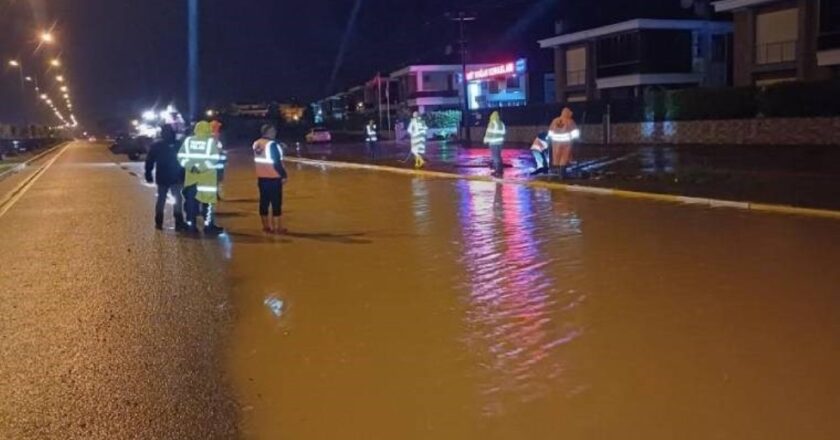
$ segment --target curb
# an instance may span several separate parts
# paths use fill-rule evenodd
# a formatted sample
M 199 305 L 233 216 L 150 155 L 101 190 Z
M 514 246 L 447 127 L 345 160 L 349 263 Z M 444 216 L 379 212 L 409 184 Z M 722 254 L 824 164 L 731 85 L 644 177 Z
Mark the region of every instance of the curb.
M 66 141 L 58 144 L 19 164 L 1 173 L 0 174 L 0 180 L 2 180 L 8 176 L 18 172 L 25 168 L 30 164 L 38 160 L 61 147 L 73 141 Z
M 612 196 L 630 199 L 654 201 L 688 205 L 695 205 L 713 208 L 728 208 L 755 212 L 804 216 L 835 219 L 840 220 L 840 211 L 772 204 L 737 201 L 654 193 L 615 189 L 522 179 L 498 179 L 488 176 L 473 176 L 437 171 L 418 170 L 379 165 L 328 161 L 300 158 L 285 158 L 287 162 L 316 166 L 327 166 L 337 168 L 350 168 L 389 172 L 399 174 L 438 178 L 503 183 L 558 190 L 579 193 Z

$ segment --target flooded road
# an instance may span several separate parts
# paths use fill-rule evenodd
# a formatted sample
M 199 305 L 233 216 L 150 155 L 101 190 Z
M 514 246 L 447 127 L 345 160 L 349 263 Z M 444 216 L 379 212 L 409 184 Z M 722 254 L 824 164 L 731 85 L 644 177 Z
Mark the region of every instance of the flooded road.
M 289 237 L 270 239 L 259 234 L 251 169 L 233 166 L 226 182 L 223 223 L 231 232 L 229 259 L 236 323 L 231 343 L 229 367 L 241 402 L 244 438 L 327 439 L 837 439 L 840 432 L 840 272 L 839 223 L 827 220 L 758 214 L 570 194 L 521 186 L 459 180 L 440 180 L 383 173 L 289 165 L 292 180 L 285 191 Z

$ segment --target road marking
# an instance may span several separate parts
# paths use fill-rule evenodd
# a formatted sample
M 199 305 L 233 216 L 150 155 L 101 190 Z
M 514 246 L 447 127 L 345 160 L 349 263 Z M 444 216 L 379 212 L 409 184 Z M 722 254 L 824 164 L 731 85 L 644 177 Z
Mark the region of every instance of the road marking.
M 68 143 L 52 158 L 48 162 L 11 192 L 10 196 L 0 203 L 0 219 L 20 200 L 37 181 L 63 154 L 74 143 Z

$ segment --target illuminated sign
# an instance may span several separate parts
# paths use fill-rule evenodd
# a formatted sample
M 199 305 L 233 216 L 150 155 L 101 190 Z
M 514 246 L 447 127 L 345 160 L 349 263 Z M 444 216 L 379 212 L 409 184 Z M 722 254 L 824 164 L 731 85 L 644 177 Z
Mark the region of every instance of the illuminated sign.
M 477 81 L 489 78 L 508 75 L 524 73 L 527 67 L 525 59 L 520 59 L 515 62 L 511 62 L 503 64 L 496 65 L 467 72 L 467 81 Z

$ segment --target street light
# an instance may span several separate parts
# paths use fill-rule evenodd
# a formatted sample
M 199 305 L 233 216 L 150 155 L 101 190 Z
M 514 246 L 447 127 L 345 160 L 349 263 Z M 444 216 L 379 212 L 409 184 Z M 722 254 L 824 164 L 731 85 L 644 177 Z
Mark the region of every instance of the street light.
M 8 62 L 9 66 L 14 67 L 20 67 L 20 63 L 16 60 L 11 60 Z
M 47 31 L 43 31 L 45 32 L 42 32 L 40 38 L 43 43 L 51 44 L 55 41 L 54 36 L 51 32 Z
M 62 75 L 58 75 L 56 78 L 57 81 L 60 82 L 64 82 L 64 77 Z
M 54 67 L 60 67 L 61 65 L 61 64 L 60 60 L 56 58 L 57 59 L 53 59 L 50 61 L 50 65 Z
M 68 92 L 68 90 L 67 86 L 61 86 L 60 89 L 63 92 Z
M 26 82 L 33 82 L 33 78 L 30 76 L 26 76 L 25 79 Z

